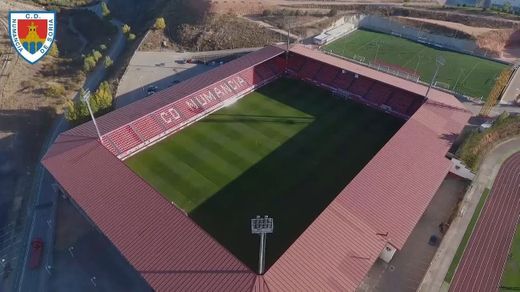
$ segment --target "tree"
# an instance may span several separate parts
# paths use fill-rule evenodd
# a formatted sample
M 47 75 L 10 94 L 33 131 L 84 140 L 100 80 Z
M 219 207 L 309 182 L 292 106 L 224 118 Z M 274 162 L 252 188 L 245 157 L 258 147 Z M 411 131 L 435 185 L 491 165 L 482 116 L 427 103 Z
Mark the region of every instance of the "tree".
M 59 57 L 59 52 L 56 42 L 54 42 L 51 46 L 50 50 L 49 51 L 49 55 L 56 58 Z
M 93 56 L 89 55 L 84 58 L 83 70 L 86 74 L 87 73 L 91 71 L 95 68 L 97 62 L 96 61 Z
M 101 44 L 99 47 L 101 51 L 105 51 L 107 48 L 108 47 L 104 44 Z
M 128 24 L 124 24 L 122 27 L 122 31 L 125 35 L 126 34 L 130 33 L 131 29 L 131 28 Z
M 162 30 L 166 28 L 166 23 L 164 18 L 162 17 L 158 17 L 160 18 L 157 18 L 154 25 L 154 29 L 158 30 Z
M 92 56 L 96 62 L 96 63 L 102 58 L 102 54 L 98 51 L 96 50 L 92 50 Z
M 69 121 L 73 122 L 78 120 L 75 104 L 72 100 L 68 99 L 64 107 L 65 113 L 65 118 Z
M 64 96 L 65 92 L 65 89 L 63 85 L 58 83 L 52 83 L 47 87 L 45 91 L 45 95 L 48 97 L 58 98 Z
M 131 33 L 129 33 L 128 36 L 128 40 L 131 41 L 135 40 L 136 36 L 135 34 Z
M 106 3 L 106 2 L 102 1 L 104 2 L 101 2 L 102 15 L 105 17 L 109 16 L 110 15 L 110 11 Z
M 111 109 L 113 102 L 113 98 L 112 91 L 110 85 L 107 81 L 103 81 L 95 92 L 91 96 L 89 103 L 93 113 L 103 113 Z M 68 100 L 65 105 L 65 116 L 67 120 L 74 124 L 80 123 L 89 119 L 90 115 L 87 104 L 81 99 L 76 101 Z M 84 96 L 86 92 L 82 87 L 78 95 Z
M 113 65 L 113 60 L 108 56 L 107 55 L 104 59 L 104 65 L 105 69 L 108 68 Z
M 507 13 L 511 13 L 512 9 L 512 4 L 508 1 L 504 3 L 503 6 L 503 11 Z
M 101 110 L 99 111 L 104 111 L 109 109 L 112 107 L 113 99 L 112 91 L 110 87 L 110 85 L 107 81 L 103 81 L 95 92 L 92 97 L 92 103 L 96 105 L 96 111 Z

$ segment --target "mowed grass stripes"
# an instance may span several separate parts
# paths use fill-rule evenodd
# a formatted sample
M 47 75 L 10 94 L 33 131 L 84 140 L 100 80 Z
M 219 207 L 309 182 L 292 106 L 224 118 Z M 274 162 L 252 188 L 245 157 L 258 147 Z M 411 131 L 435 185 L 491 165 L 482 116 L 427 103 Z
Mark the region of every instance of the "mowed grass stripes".
M 129 159 L 126 163 L 155 187 L 170 200 L 185 211 L 190 212 L 226 185 L 239 177 L 242 173 L 262 159 L 315 120 L 312 116 L 271 99 L 263 94 L 255 92 L 230 107 L 221 110 L 147 150 Z
M 250 234 L 249 219 L 257 215 L 269 215 L 275 218 L 275 233 L 269 236 L 267 266 L 271 265 L 322 211 L 402 125 L 404 121 L 355 103 L 332 97 L 329 92 L 296 80 L 280 79 L 245 97 L 236 103 L 219 111 L 127 160 L 127 164 L 168 199 L 187 212 L 200 225 L 254 270 L 257 264 L 258 238 Z
M 472 97 L 486 99 L 494 85 L 496 79 L 500 72 L 508 67 L 504 64 L 486 59 L 447 50 L 436 48 L 395 36 L 368 30 L 360 29 L 327 45 L 324 49 L 349 58 L 364 57 L 366 62 L 373 62 L 376 57 L 379 62 L 400 66 L 405 69 L 418 72 L 422 81 L 430 83 L 436 69 L 436 58 L 441 55 L 446 61 L 444 66 L 440 68 L 437 78 L 438 85 Z

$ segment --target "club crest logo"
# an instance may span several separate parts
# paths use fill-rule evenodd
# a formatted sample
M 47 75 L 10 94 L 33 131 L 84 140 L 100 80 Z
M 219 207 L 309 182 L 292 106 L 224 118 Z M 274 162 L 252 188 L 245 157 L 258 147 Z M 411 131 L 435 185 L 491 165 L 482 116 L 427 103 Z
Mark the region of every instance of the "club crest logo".
M 34 64 L 45 56 L 50 49 L 54 40 L 55 34 L 55 29 L 56 21 L 54 12 L 42 11 L 15 11 L 9 13 L 9 27 L 11 42 L 18 53 L 27 61 L 32 64 Z

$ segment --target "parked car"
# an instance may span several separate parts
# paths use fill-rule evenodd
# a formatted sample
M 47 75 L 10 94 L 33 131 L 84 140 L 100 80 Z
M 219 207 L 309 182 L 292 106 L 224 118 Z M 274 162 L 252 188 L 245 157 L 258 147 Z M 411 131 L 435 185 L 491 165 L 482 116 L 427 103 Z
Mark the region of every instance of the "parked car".
M 29 263 L 29 267 L 30 269 L 34 269 L 38 268 L 41 264 L 42 258 L 43 257 L 44 243 L 43 239 L 39 238 L 36 238 L 31 241 L 31 246 Z
M 147 89 L 147 94 L 148 96 L 153 94 L 157 92 L 158 91 L 158 87 L 156 86 L 149 86 Z

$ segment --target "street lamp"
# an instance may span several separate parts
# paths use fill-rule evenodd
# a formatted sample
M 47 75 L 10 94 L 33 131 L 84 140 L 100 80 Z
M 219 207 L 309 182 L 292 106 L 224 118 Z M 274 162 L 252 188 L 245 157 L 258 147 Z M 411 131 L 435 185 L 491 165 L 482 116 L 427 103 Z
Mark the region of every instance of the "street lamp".
M 87 89 L 82 93 L 81 98 L 86 104 L 87 106 L 91 117 L 96 130 L 98 136 L 101 142 L 102 142 L 102 140 L 100 132 L 97 124 L 92 110 L 89 102 L 90 96 L 90 90 Z
M 445 65 L 445 58 L 441 56 L 437 56 L 436 59 L 436 70 L 429 86 L 425 95 L 425 98 L 427 98 L 430 90 L 434 83 L 438 74 L 440 67 Z
M 269 218 L 267 215 L 263 217 L 257 216 L 251 220 L 251 230 L 252 234 L 259 234 L 260 236 L 259 264 L 259 268 L 258 272 L 260 275 L 264 273 L 265 265 L 265 260 L 266 238 L 266 234 L 273 232 L 274 226 L 273 218 Z

